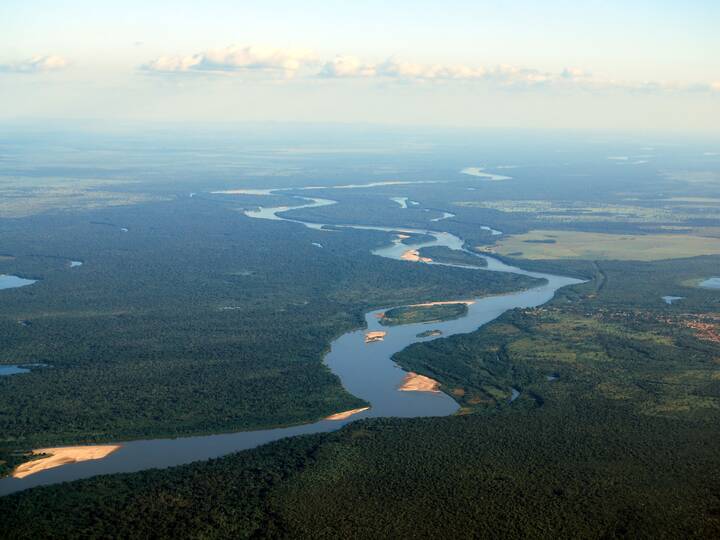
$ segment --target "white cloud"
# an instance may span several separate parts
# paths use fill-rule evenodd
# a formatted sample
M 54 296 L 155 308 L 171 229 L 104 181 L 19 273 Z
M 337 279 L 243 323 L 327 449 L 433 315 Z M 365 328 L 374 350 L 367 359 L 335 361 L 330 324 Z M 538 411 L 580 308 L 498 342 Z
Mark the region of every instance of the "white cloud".
M 601 77 L 575 67 L 569 67 L 557 72 L 501 64 L 496 66 L 476 66 L 454 63 L 427 64 L 402 61 L 392 57 L 378 62 L 367 61 L 351 55 L 340 55 L 321 64 L 310 51 L 301 49 L 284 49 L 247 45 L 208 50 L 187 56 L 168 56 L 158 58 L 141 67 L 146 71 L 157 73 L 227 73 L 281 76 L 291 78 L 300 75 L 330 79 L 381 79 L 411 82 L 450 81 L 478 82 L 499 88 L 512 89 L 548 88 L 591 91 L 622 91 L 646 93 L 707 92 L 720 94 L 720 82 L 693 84 L 684 84 L 650 81 L 627 81 Z
M 323 77 L 334 78 L 363 77 L 373 77 L 377 75 L 377 70 L 375 65 L 362 63 L 358 58 L 351 56 L 336 56 L 333 60 L 326 62 L 321 69 L 319 75 Z
M 23 73 L 35 73 L 52 71 L 56 71 L 64 69 L 68 66 L 68 62 L 62 57 L 54 55 L 47 55 L 45 56 L 36 56 L 17 63 L 7 64 L 0 64 L 0 72 Z
M 429 65 L 405 62 L 401 62 L 394 59 L 389 59 L 378 66 L 378 74 L 382 76 L 410 79 L 427 80 L 474 80 L 486 78 L 487 73 L 485 68 L 475 68 L 457 64 L 451 65 L 435 64 Z
M 398 61 L 392 58 L 376 64 L 365 62 L 353 56 L 339 56 L 323 65 L 319 73 L 322 78 L 381 78 L 411 81 L 477 81 L 503 88 L 531 88 L 548 87 L 574 89 L 593 91 L 610 91 L 615 90 L 650 93 L 691 92 L 720 92 L 720 82 L 693 84 L 683 84 L 653 81 L 626 81 L 594 76 L 590 72 L 574 67 L 568 67 L 559 72 L 548 72 L 535 69 L 506 65 L 500 65 L 493 67 L 478 67 L 459 64 L 423 64 Z
M 338 56 L 333 60 L 325 63 L 318 74 L 322 77 L 331 78 L 372 77 L 404 80 L 429 81 L 481 81 L 492 82 L 505 86 L 525 86 L 546 84 L 555 80 L 576 80 L 583 72 L 576 70 L 567 70 L 560 74 L 556 75 L 535 70 L 502 65 L 491 68 L 470 66 L 461 64 L 424 64 L 401 61 L 391 58 L 377 64 L 363 62 L 358 58 L 350 56 Z
M 448 79 L 465 80 L 480 79 L 486 76 L 486 70 L 482 68 L 472 68 L 461 65 L 428 65 L 406 62 L 401 62 L 394 59 L 389 59 L 379 64 L 365 63 L 353 56 L 339 56 L 331 61 L 325 63 L 318 74 L 322 77 L 335 78 L 370 77 L 383 77 L 401 79 L 430 80 Z
M 183 72 L 245 72 L 252 71 L 280 73 L 289 77 L 294 75 L 302 68 L 316 62 L 313 54 L 307 50 L 293 49 L 283 49 L 254 46 L 230 46 L 225 48 L 209 50 L 189 56 L 159 57 L 142 67 L 147 71 L 164 73 Z

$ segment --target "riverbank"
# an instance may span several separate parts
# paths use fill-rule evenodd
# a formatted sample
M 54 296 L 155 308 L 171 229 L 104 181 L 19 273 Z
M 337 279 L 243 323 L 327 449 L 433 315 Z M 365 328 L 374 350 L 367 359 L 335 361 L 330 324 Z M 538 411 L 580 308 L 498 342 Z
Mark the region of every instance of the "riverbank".
M 255 447 L 277 439 L 305 434 L 333 431 L 350 422 L 369 417 L 427 417 L 451 415 L 458 410 L 458 403 L 426 380 L 428 376 L 415 372 L 414 384 L 405 391 L 397 391 L 407 374 L 395 366 L 391 359 L 393 355 L 412 344 L 432 337 L 417 337 L 427 328 L 422 322 L 395 327 L 370 347 L 365 347 L 365 333 L 381 331 L 375 312 L 365 315 L 367 330 L 353 330 L 334 340 L 324 362 L 340 380 L 348 393 L 371 405 L 371 409 L 355 410 L 344 419 L 327 420 L 285 428 L 250 431 L 174 439 L 155 439 L 131 441 L 103 459 L 76 463 L 43 471 L 23 479 L 13 478 L 0 480 L 0 495 L 30 487 L 114 472 L 132 472 L 154 467 L 166 467 L 222 456 L 228 453 Z M 541 280 L 535 288 L 506 293 L 489 293 L 467 301 L 468 312 L 466 316 L 451 321 L 433 322 L 434 329 L 446 336 L 473 331 L 512 308 L 539 305 L 550 299 L 558 288 L 578 281 L 528 272 L 493 261 L 488 266 L 488 272 L 504 272 Z M 428 245 L 438 245 L 460 250 L 464 242 L 451 234 L 424 230 L 402 229 L 407 232 L 422 234 L 429 238 L 418 245 L 418 249 Z M 282 207 L 247 211 L 246 215 L 253 218 L 300 223 L 314 230 L 322 230 L 322 223 L 304 223 L 277 215 L 289 209 Z M 373 250 L 373 254 L 401 261 L 404 247 L 392 241 L 387 247 Z M 343 228 L 386 231 L 386 228 L 344 225 Z M 316 201 L 308 198 L 308 206 L 331 204 L 326 200 Z

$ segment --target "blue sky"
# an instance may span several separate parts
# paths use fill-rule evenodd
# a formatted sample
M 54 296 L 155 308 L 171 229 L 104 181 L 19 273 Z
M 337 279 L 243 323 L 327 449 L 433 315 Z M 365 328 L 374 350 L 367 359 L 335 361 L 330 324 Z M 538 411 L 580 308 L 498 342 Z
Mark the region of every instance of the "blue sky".
M 62 2 L 5 0 L 0 5 L 0 98 L 5 103 L 0 118 L 82 118 L 156 120 L 378 122 L 382 123 L 522 127 L 566 127 L 714 131 L 720 123 L 720 1 L 542 1 L 472 2 L 460 1 L 332 2 L 128 1 L 114 3 L 66 0 Z

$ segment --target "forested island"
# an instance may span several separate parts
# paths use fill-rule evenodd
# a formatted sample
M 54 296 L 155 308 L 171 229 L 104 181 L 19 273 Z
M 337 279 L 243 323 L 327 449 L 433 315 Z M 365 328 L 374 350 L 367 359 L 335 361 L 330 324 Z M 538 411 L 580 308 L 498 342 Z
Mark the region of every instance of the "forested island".
M 464 316 L 467 312 L 468 308 L 467 303 L 446 303 L 409 306 L 395 308 L 385 311 L 380 318 L 380 323 L 386 326 L 390 326 L 428 322 L 448 320 Z

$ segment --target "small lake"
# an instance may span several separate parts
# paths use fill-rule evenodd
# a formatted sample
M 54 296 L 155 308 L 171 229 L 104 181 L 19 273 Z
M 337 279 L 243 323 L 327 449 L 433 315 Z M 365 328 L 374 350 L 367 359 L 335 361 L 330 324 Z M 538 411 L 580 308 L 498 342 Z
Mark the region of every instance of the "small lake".
M 26 373 L 30 372 L 32 367 L 43 367 L 46 365 L 37 363 L 35 364 L 9 365 L 0 365 L 0 376 L 7 376 Z
M 496 236 L 503 234 L 501 231 L 497 230 L 494 229 L 488 226 L 481 226 L 480 228 L 481 230 L 485 230 L 491 233 L 491 235 Z
M 407 197 L 391 197 L 391 200 L 398 204 L 402 209 L 406 209 L 408 208 L 408 204 L 409 198 Z
M 700 287 L 710 289 L 720 289 L 720 277 L 713 277 L 700 282 L 699 285 Z
M 27 279 L 12 275 L 0 274 L 0 290 L 8 289 L 17 288 L 33 284 L 37 282 L 37 280 Z
M 442 216 L 429 220 L 432 222 L 436 222 L 455 217 L 455 214 L 448 212 L 442 212 Z
M 28 373 L 31 371 L 18 365 L 0 365 L 0 376 L 7 376 L 24 373 Z

